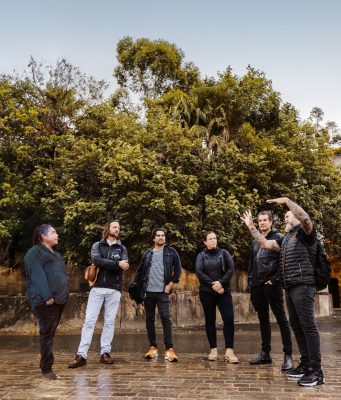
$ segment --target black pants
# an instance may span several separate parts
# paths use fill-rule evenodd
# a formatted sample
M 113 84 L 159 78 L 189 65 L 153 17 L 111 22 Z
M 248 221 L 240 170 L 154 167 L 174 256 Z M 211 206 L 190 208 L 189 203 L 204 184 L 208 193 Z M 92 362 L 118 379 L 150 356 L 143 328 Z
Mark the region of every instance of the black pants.
M 286 290 L 286 298 L 289 315 L 290 324 L 294 332 L 301 356 L 301 361 L 304 366 L 313 368 L 317 370 L 321 370 L 320 337 L 314 314 L 314 305 L 316 289 L 311 285 L 296 285 Z
M 292 345 L 290 327 L 285 312 L 284 306 L 283 291 L 281 285 L 270 285 L 269 284 L 252 288 L 251 293 L 251 301 L 258 315 L 262 341 L 262 350 L 268 354 L 271 350 L 271 328 L 269 316 L 269 306 L 270 306 L 279 326 L 280 330 L 284 353 L 290 355 L 292 354 Z
M 157 306 L 161 320 L 163 328 L 164 343 L 167 350 L 173 347 L 172 336 L 172 324 L 169 313 L 169 294 L 162 292 L 147 292 L 146 297 L 144 302 L 146 317 L 146 327 L 149 341 L 151 346 L 157 347 L 155 325 L 155 311 Z
M 60 320 L 65 304 L 57 304 L 53 304 L 48 306 L 45 303 L 35 308 L 35 314 L 36 314 L 39 327 L 40 353 L 41 354 L 40 367 L 42 373 L 47 373 L 51 371 L 54 360 L 53 351 L 53 342 L 56 330 Z
M 221 295 L 200 290 L 199 295 L 203 307 L 205 318 L 205 325 L 207 337 L 211 348 L 217 348 L 216 319 L 216 308 L 217 306 L 223 320 L 223 330 L 226 348 L 234 348 L 234 319 L 233 302 L 231 292 L 228 291 Z

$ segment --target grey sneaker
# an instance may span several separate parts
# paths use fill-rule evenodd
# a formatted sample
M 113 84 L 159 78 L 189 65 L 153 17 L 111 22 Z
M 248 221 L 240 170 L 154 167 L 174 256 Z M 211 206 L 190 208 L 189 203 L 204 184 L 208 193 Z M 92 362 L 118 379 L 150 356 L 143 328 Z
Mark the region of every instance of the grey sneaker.
M 292 355 L 286 355 L 288 354 L 284 355 L 284 361 L 281 368 L 282 371 L 288 371 L 293 369 L 293 366 Z

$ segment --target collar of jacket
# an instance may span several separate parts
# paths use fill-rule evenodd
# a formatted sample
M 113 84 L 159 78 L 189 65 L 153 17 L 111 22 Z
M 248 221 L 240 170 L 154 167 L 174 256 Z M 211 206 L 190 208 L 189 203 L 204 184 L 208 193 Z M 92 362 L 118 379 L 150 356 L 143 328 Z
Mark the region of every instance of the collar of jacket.
M 209 254 L 216 254 L 220 253 L 221 249 L 218 247 L 217 247 L 213 249 L 204 249 L 204 253 Z
M 106 239 L 101 239 L 99 243 L 104 245 L 109 246 L 109 245 Z M 112 245 L 117 245 L 121 246 L 122 244 L 120 239 L 119 239 Z
M 279 231 L 275 228 L 274 228 L 270 230 L 266 237 L 267 239 L 274 235 L 275 234 L 279 233 Z

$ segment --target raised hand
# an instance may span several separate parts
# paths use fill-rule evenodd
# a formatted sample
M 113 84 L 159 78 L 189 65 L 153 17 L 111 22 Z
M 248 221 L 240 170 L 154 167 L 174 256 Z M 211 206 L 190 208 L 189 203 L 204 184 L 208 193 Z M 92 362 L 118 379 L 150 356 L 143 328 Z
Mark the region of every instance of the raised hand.
M 250 210 L 249 210 L 245 212 L 244 211 L 243 217 L 242 215 L 241 219 L 246 225 L 250 230 L 254 225 L 252 215 Z

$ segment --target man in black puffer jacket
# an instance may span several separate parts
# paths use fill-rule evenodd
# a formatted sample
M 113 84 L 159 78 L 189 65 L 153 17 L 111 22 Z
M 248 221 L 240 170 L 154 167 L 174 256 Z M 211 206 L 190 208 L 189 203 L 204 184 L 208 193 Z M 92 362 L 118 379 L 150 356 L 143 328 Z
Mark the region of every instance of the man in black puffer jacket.
M 251 293 L 251 301 L 258 315 L 262 340 L 262 350 L 258 356 L 250 361 L 250 365 L 256 365 L 269 363 L 273 362 L 270 356 L 271 346 L 271 327 L 269 315 L 269 305 L 275 316 L 280 329 L 283 347 L 284 357 L 284 362 L 281 367 L 282 371 L 290 370 L 293 366 L 292 359 L 292 346 L 290 329 L 284 308 L 283 290 L 280 282 L 279 265 L 279 252 L 263 248 L 254 240 L 252 246 L 249 265 L 249 289 Z M 262 211 L 257 216 L 259 228 L 262 235 L 268 240 L 275 240 L 280 245 L 284 237 L 276 229 L 272 229 L 272 222 L 273 220 L 271 211 Z
M 290 322 L 298 345 L 301 357 L 298 367 L 287 372 L 288 377 L 298 379 L 297 383 L 302 386 L 312 386 L 324 384 L 324 376 L 321 368 L 320 337 L 315 318 L 314 311 L 315 296 L 316 292 L 314 273 L 317 248 L 317 234 L 309 215 L 297 204 L 286 197 L 284 197 L 266 201 L 268 202 L 287 206 L 290 210 L 285 214 L 286 234 L 280 248 L 277 241 L 265 239 L 253 225 L 251 213 L 244 213 L 244 220 L 254 238 L 261 247 L 280 252 L 280 270 L 282 282 L 286 292 L 286 301 L 288 309 Z

